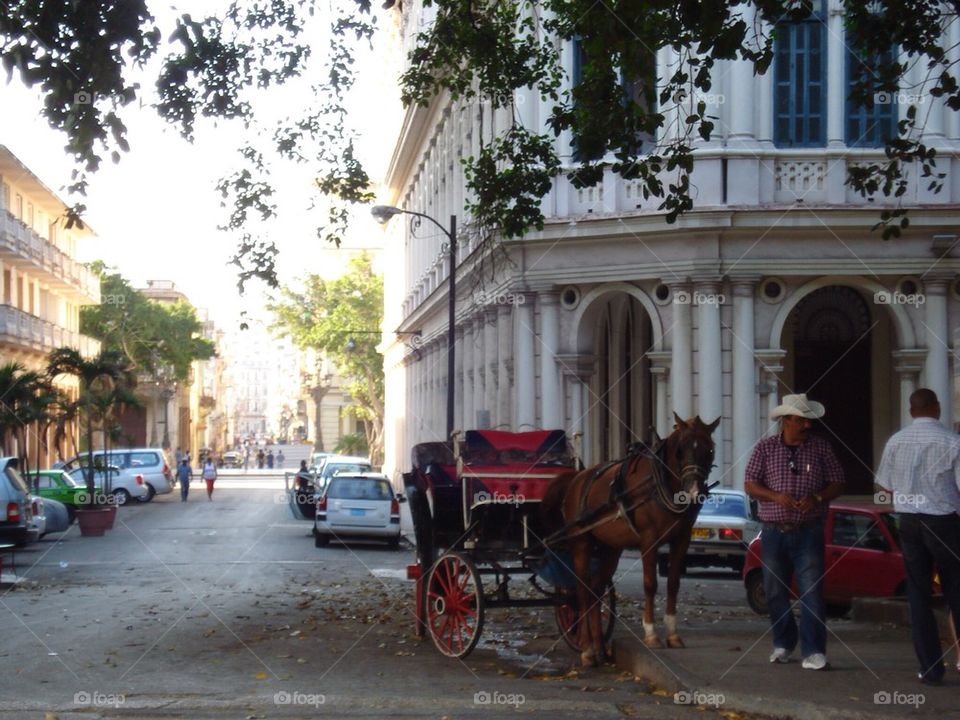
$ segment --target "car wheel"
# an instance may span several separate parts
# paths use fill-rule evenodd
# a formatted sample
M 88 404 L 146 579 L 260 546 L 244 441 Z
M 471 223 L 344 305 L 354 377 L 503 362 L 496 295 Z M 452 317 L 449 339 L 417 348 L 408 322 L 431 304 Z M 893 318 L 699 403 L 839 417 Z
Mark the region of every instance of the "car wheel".
M 761 615 L 766 615 L 768 611 L 766 598 L 763 586 L 763 577 L 762 570 L 757 569 L 750 572 L 745 581 L 745 585 L 748 605 L 756 612 Z
M 130 498 L 130 494 L 124 489 L 118 489 L 113 491 L 113 495 L 114 501 L 117 506 L 121 506 L 125 505 L 129 502 Z
M 147 483 L 146 485 L 147 493 L 137 498 L 138 502 L 143 503 L 149 503 L 155 497 L 156 493 L 155 489 L 151 484 Z
M 314 537 L 315 547 L 319 548 L 328 546 L 330 540 L 329 536 L 324 534 L 316 533 Z

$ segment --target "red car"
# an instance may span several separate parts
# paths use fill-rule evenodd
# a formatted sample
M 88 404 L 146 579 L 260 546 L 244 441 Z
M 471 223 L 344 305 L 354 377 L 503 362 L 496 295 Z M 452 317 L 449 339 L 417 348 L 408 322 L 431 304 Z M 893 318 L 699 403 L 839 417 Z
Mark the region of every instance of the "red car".
M 905 594 L 906 576 L 899 540 L 899 520 L 891 505 L 875 505 L 870 497 L 861 500 L 851 499 L 833 502 L 829 508 L 825 526 L 825 573 L 823 583 L 825 601 L 830 605 L 849 606 L 854 597 L 886 597 Z M 742 575 L 749 605 L 756 613 L 767 614 L 767 608 L 762 578 L 761 546 L 763 532 L 750 543 Z

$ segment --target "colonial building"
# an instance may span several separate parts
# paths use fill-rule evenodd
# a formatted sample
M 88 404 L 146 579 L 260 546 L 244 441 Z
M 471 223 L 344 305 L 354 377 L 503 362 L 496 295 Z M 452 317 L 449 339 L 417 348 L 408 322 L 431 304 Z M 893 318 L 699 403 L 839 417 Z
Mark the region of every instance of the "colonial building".
M 66 205 L 6 147 L 0 145 L 0 363 L 19 362 L 29 370 L 44 371 L 49 351 L 61 347 L 73 347 L 87 357 L 99 353 L 99 342 L 79 333 L 79 310 L 82 305 L 100 303 L 99 278 L 75 260 L 78 240 L 94 238 L 90 226 L 66 228 Z M 40 438 L 35 429 L 27 434 L 27 451 L 32 463 L 39 461 L 41 467 L 47 467 L 57 459 L 50 438 Z M 77 391 L 77 380 L 62 376 L 56 381 L 75 398 Z M 63 451 L 66 455 L 77 449 L 75 433 Z
M 909 420 L 906 399 L 914 388 L 927 385 L 940 395 L 947 425 L 958 419 L 955 344 L 960 334 L 960 245 L 956 240 L 960 211 L 960 115 L 923 92 L 922 78 L 916 78 L 924 115 L 923 142 L 938 150 L 937 169 L 947 175 L 938 194 L 910 168 L 908 192 L 902 199 L 912 222 L 902 238 L 885 241 L 872 228 L 892 201 L 882 195 L 861 197 L 844 184 L 850 166 L 883 158 L 882 139 L 907 110 L 899 97 L 881 98 L 870 112 L 847 101 L 852 66 L 839 0 L 823 1 L 812 19 L 779 28 L 774 66 L 762 77 L 746 62 L 719 63 L 707 113 L 719 117 L 711 141 L 695 141 L 694 208 L 671 226 L 643 199 L 639 185 L 607 171 L 597 186 L 579 189 L 559 175 L 542 203 L 547 226 L 502 246 L 510 262 L 492 263 L 463 214 L 465 187 L 461 163 L 512 119 L 483 102 L 454 103 L 441 96 L 428 107 L 410 107 L 403 119 L 380 201 L 434 217 L 445 227 L 451 214 L 458 217 L 455 375 L 446 377 L 448 260 L 444 233 L 423 223 L 416 230 L 397 217 L 387 228 L 386 327 L 391 333 L 386 348 L 386 471 L 407 470 L 411 445 L 444 437 L 448 382 L 455 393 L 456 428 L 562 428 L 581 435 L 587 463 L 621 456 L 632 440 L 670 433 L 673 415 L 718 418 L 715 481 L 742 487 L 744 465 L 753 446 L 771 427 L 770 411 L 785 393 L 805 392 L 828 407 L 821 429 L 841 454 L 852 492 L 868 492 L 886 438 Z M 518 122 L 543 130 L 551 108 L 530 91 L 517 97 Z M 401 25 L 406 43 L 425 19 L 418 3 L 403 3 Z M 575 76 L 575 43 L 566 43 L 561 52 L 569 76 Z M 668 69 L 678 61 L 672 48 L 657 52 L 658 68 Z M 956 55 L 960 28 L 952 22 L 945 44 Z M 574 157 L 569 135 L 557 139 L 560 157 Z

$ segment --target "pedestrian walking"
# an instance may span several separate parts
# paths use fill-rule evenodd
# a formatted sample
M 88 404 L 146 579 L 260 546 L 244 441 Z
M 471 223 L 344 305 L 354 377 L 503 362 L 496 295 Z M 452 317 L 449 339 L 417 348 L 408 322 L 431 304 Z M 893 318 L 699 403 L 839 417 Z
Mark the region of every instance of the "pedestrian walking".
M 205 481 L 208 497 L 208 501 L 212 501 L 212 496 L 214 488 L 214 484 L 217 477 L 217 468 L 209 458 L 204 465 L 202 471 L 202 476 Z
M 808 399 L 805 394 L 785 395 L 782 402 L 770 415 L 780 419 L 780 430 L 777 435 L 763 439 L 756 445 L 746 468 L 744 489 L 749 496 L 758 500 L 762 532 L 763 582 L 773 634 L 773 650 L 770 663 L 787 663 L 799 640 L 803 669 L 818 670 L 827 669 L 825 609 L 822 587 L 824 568 L 824 521 L 829 501 L 840 495 L 844 487 L 842 468 L 830 444 L 823 438 L 809 434 L 813 420 L 823 416 L 826 410 L 822 404 Z M 801 609 L 799 631 L 791 607 L 791 579 L 795 575 Z
M 268 469 L 273 469 L 274 465 L 274 456 L 272 450 L 268 450 L 266 458 L 267 465 Z
M 259 448 L 257 455 L 257 465 L 258 469 L 262 469 L 264 466 L 265 456 L 263 450 Z
M 934 565 L 939 573 L 941 587 L 956 627 L 960 627 L 960 490 L 960 438 L 939 422 L 941 410 L 938 398 L 931 389 L 921 388 L 912 393 L 909 399 L 912 423 L 892 436 L 886 444 L 875 480 L 877 486 L 891 493 L 895 512 L 900 516 L 901 549 L 906 573 L 913 645 L 920 667 L 918 678 L 923 684 L 940 685 L 944 674 L 944 654 L 931 604 Z
M 243 468 L 245 472 L 249 469 L 250 456 L 250 449 L 248 445 L 245 445 L 243 451 Z
M 276 458 L 277 468 L 279 469 L 283 469 L 284 456 L 283 451 L 279 450 Z
M 185 457 L 181 459 L 180 464 L 177 469 L 177 479 L 180 485 L 181 502 L 186 502 L 188 498 L 189 488 L 192 477 L 192 471 L 188 461 Z

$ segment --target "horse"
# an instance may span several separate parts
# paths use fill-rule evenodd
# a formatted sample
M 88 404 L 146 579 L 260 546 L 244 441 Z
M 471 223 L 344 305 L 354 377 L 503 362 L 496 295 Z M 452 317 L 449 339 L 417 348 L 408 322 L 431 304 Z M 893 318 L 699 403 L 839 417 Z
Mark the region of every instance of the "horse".
M 625 548 L 639 548 L 642 553 L 645 598 L 643 621 L 645 646 L 663 648 L 654 627 L 654 602 L 657 586 L 657 548 L 669 542 L 669 567 L 665 618 L 668 647 L 685 647 L 676 629 L 676 602 L 683 560 L 689 545 L 692 528 L 707 490 L 707 478 L 713 465 L 714 443 L 711 436 L 721 419 L 706 425 L 698 416 L 685 421 L 675 413 L 675 430 L 653 450 L 632 450 L 626 458 L 560 476 L 549 486 L 542 503 L 543 519 L 570 553 L 576 582 L 577 607 L 583 609 L 578 636 L 582 666 L 592 666 L 606 659 L 601 622 L 601 601 Z

